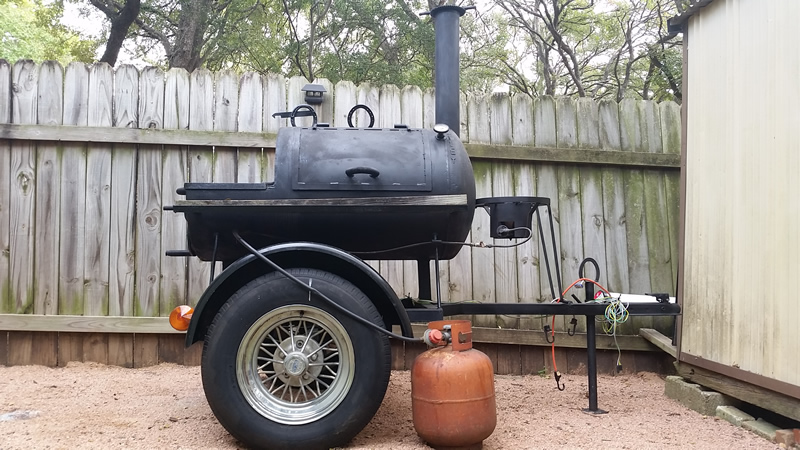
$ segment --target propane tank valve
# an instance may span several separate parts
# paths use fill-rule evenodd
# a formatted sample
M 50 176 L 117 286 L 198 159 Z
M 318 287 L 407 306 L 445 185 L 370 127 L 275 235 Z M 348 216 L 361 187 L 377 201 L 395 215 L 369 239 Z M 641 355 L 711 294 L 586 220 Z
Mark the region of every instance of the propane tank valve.
M 437 329 L 426 329 L 423 335 L 423 340 L 428 347 L 438 347 L 442 342 L 446 344 L 450 342 L 451 338 L 451 334 L 447 331 L 443 332 Z

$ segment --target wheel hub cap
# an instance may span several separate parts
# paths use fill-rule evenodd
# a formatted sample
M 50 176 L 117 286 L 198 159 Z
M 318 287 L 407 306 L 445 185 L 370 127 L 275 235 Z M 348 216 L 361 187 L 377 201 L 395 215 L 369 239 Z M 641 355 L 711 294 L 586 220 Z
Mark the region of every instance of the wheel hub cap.
M 299 352 L 293 352 L 287 356 L 287 357 L 284 361 L 284 369 L 287 374 L 293 377 L 298 377 L 305 373 L 308 367 L 308 363 L 307 359 L 305 355 Z

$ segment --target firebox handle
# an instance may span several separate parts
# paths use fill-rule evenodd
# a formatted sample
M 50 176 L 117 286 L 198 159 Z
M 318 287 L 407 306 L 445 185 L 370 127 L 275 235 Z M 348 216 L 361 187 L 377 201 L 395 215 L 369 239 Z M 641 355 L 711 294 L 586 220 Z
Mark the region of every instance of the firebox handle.
M 345 172 L 346 175 L 351 178 L 356 174 L 368 174 L 371 178 L 376 178 L 381 174 L 377 169 L 370 167 L 366 167 L 360 166 L 347 169 Z
M 304 109 L 309 109 L 310 113 L 301 114 L 304 116 L 311 115 L 313 119 L 312 127 L 315 127 L 317 124 L 317 115 L 314 109 L 310 105 L 306 104 L 301 104 L 294 108 L 290 116 L 290 120 L 292 127 L 296 127 L 295 121 L 295 117 L 297 117 L 299 112 Z
M 365 128 L 373 128 L 375 121 L 374 115 L 370 108 L 363 104 L 357 104 L 350 110 L 347 116 L 347 123 L 350 128 L 355 128 L 352 121 L 354 113 L 358 110 L 361 109 L 365 110 L 369 117 L 369 125 Z

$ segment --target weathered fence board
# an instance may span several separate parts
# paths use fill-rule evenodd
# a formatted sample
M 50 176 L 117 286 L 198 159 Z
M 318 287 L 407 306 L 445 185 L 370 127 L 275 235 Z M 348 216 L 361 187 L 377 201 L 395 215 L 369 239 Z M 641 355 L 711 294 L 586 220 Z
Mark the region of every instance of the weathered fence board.
M 355 84 L 349 81 L 341 81 L 334 86 L 333 98 L 335 114 L 332 121 L 331 126 L 340 127 L 344 127 L 348 126 L 347 117 L 351 108 L 358 103 L 357 92 Z M 355 122 L 353 125 L 357 125 Z
M 541 283 L 539 275 L 539 237 L 535 215 L 532 224 L 532 237 L 528 242 L 516 247 L 516 269 L 518 301 L 522 303 L 533 303 L 541 301 Z M 518 146 L 534 146 L 534 129 L 533 100 L 527 96 L 514 96 L 511 100 L 511 113 L 512 133 L 511 144 Z M 511 166 L 513 174 L 512 187 L 516 196 L 537 196 L 537 173 L 535 167 L 528 163 L 519 163 Z M 529 316 L 520 316 L 518 320 L 519 328 L 526 329 L 541 329 L 542 324 L 540 319 Z
M 110 292 L 111 248 L 111 228 L 112 144 L 89 144 L 87 149 L 86 166 L 85 252 L 83 266 L 85 283 L 84 296 L 82 300 L 83 314 L 90 315 L 104 315 L 109 313 Z M 113 120 L 114 73 L 108 64 L 96 64 L 90 67 L 89 80 L 87 125 L 95 127 L 112 127 Z M 100 334 L 88 334 L 84 336 L 76 336 L 70 340 L 70 347 L 84 358 L 102 357 L 107 351 L 108 337 Z
M 309 82 L 302 76 L 292 76 L 287 81 L 287 104 L 290 108 L 288 110 L 298 105 L 305 104 L 307 103 L 304 98 L 304 94 L 300 89 Z M 298 118 L 297 121 L 298 126 L 307 126 L 311 124 L 311 118 Z M 285 123 L 288 124 L 288 119 Z
M 25 313 L 33 313 L 34 286 L 33 259 L 35 213 L 35 162 L 36 148 L 34 142 L 12 142 L 11 154 L 10 229 L 11 236 L 10 255 L 10 270 L 12 309 L 8 312 Z M 21 61 L 14 65 L 12 74 L 15 87 L 12 99 L 12 117 L 16 122 L 32 124 L 36 123 L 36 105 L 38 73 L 36 66 L 30 61 Z
M 263 131 L 270 133 L 277 133 L 278 129 L 283 125 L 281 120 L 272 117 L 273 113 L 287 111 L 286 94 L 286 82 L 283 76 L 271 74 L 266 77 L 265 82 L 263 96 Z
M 673 274 L 677 279 L 679 258 L 678 249 L 678 239 L 680 215 L 679 210 L 679 198 L 680 192 L 679 177 L 668 174 L 664 174 L 666 194 L 666 214 L 669 226 L 670 258 Z M 680 155 L 681 151 L 681 118 L 680 107 L 672 102 L 666 102 L 659 105 L 660 109 L 661 127 L 664 153 Z M 669 292 L 673 292 L 670 288 Z
M 472 286 L 472 299 L 481 303 L 496 303 L 496 288 L 494 280 L 496 275 L 495 256 L 493 251 L 484 249 L 474 248 L 472 252 L 472 265 L 470 279 Z M 476 194 L 477 198 L 492 196 L 492 162 L 476 162 L 473 167 L 475 174 Z M 488 234 L 490 222 L 488 215 L 480 211 L 476 211 L 471 231 L 473 242 L 480 240 L 485 240 Z M 473 322 L 476 326 L 497 327 L 496 317 L 484 315 L 482 316 L 474 316 Z
M 187 285 L 188 273 L 187 258 L 166 257 L 164 250 L 185 249 L 186 225 L 185 219 L 179 215 L 166 213 L 161 215 L 161 246 L 162 250 L 160 264 L 161 268 L 160 281 L 159 310 L 161 315 L 167 314 L 175 307 L 187 301 Z M 188 72 L 182 69 L 171 69 L 165 75 L 164 129 L 187 129 L 189 125 L 189 98 L 190 80 Z M 162 156 L 162 198 L 162 208 L 173 204 L 176 190 L 188 180 L 188 147 L 164 145 Z
M 494 286 L 495 302 L 519 302 L 519 292 L 517 280 L 517 247 L 497 247 L 493 250 L 494 266 Z M 491 144 L 507 146 L 513 142 L 512 104 L 510 99 L 507 95 L 496 93 L 489 98 L 490 136 Z M 491 168 L 491 196 L 498 197 L 514 196 L 514 173 L 512 164 L 504 162 L 493 162 Z M 496 325 L 505 328 L 516 328 L 520 325 L 518 319 L 512 316 L 498 315 L 496 319 Z M 503 239 L 496 242 L 502 246 L 517 242 Z M 475 213 L 484 217 L 484 221 L 489 217 L 487 213 L 479 209 Z M 487 227 L 484 235 L 491 230 Z M 484 251 L 477 252 L 482 255 Z
M 109 298 L 108 311 L 109 315 L 132 315 L 137 307 L 134 295 L 135 257 L 136 251 L 136 194 L 137 174 L 136 169 L 137 149 L 134 145 L 116 144 L 112 153 L 111 174 L 111 195 L 110 212 L 111 226 L 110 243 L 111 267 L 109 281 Z M 113 126 L 134 128 L 138 126 L 139 76 L 138 72 L 134 67 L 126 65 L 116 70 L 114 78 L 114 93 Z
M 133 144 L 116 144 L 113 149 L 111 168 L 111 207 L 110 211 L 111 225 L 110 253 L 111 257 L 108 310 L 109 315 L 133 315 L 143 308 L 136 295 L 136 246 L 137 226 L 136 201 L 137 181 L 145 182 L 137 179 L 137 160 L 139 149 Z M 123 128 L 137 128 L 139 107 L 139 74 L 135 67 L 126 65 L 116 69 L 114 77 L 114 93 L 113 126 Z M 111 355 L 110 350 L 120 350 L 132 344 L 133 335 L 89 335 L 83 345 L 91 347 L 90 353 L 96 357 L 105 353 L 109 353 L 108 359 L 114 359 L 118 355 Z M 149 309 L 153 299 L 146 299 L 145 310 Z
M 60 211 L 59 248 L 58 256 L 59 267 L 58 314 L 82 314 L 84 310 L 84 280 L 86 204 L 87 184 L 86 145 L 78 143 L 65 143 L 62 150 Z M 72 63 L 66 69 L 64 88 L 64 107 L 63 124 L 73 126 L 86 126 L 88 122 L 88 107 L 89 71 L 85 65 Z
M 432 128 L 435 123 L 435 93 L 433 89 L 427 89 L 423 94 L 423 126 L 426 128 Z M 462 99 L 462 105 L 466 104 Z
M 557 269 L 556 262 L 561 266 L 561 254 L 553 248 L 552 243 L 554 239 L 560 250 L 561 240 L 560 231 L 562 222 L 559 209 L 560 199 L 558 188 L 558 166 L 548 164 L 538 166 L 537 191 L 537 196 L 550 198 L 550 212 L 555 226 L 553 234 L 549 227 L 549 219 L 544 208 L 540 211 L 544 227 L 543 232 L 545 243 L 540 249 L 540 293 L 542 301 L 552 301 L 561 295 L 557 281 L 562 276 Z M 552 97 L 547 96 L 538 98 L 534 102 L 534 146 L 557 147 L 557 135 L 556 102 Z M 556 329 L 561 330 L 565 329 L 565 320 L 562 316 L 555 319 Z M 547 260 L 550 264 L 548 272 Z
M 139 147 L 137 167 L 135 229 L 135 266 L 136 280 L 133 316 L 151 316 L 164 315 L 160 308 L 160 292 L 161 256 L 163 252 L 161 245 L 162 221 L 162 157 L 161 146 L 145 145 Z M 164 99 L 165 81 L 163 72 L 149 68 L 142 72 L 140 80 L 139 127 L 146 128 L 164 128 Z
M 266 77 L 266 83 L 264 91 L 264 110 L 263 131 L 270 133 L 277 133 L 277 131 L 284 121 L 272 117 L 271 114 L 287 110 L 286 97 L 286 85 L 285 80 L 282 76 L 270 75 Z M 265 148 L 264 153 L 262 179 L 266 182 L 270 182 L 274 181 L 274 167 L 275 155 L 274 150 L 266 150 Z
M 89 144 L 87 153 L 85 242 L 86 248 L 84 266 L 86 282 L 83 313 L 90 315 L 102 315 L 108 313 L 109 262 L 111 169 L 111 156 L 110 145 L 96 144 Z M 112 123 L 112 103 L 113 73 L 108 65 L 98 64 L 91 67 L 89 78 L 88 126 L 110 127 Z
M 496 302 L 519 302 L 518 274 L 517 270 L 518 262 L 517 247 L 498 247 L 493 250 L 494 264 L 494 282 Z M 514 182 L 514 172 L 512 164 L 499 162 L 492 163 L 491 184 L 491 195 L 497 197 L 506 197 L 515 195 Z M 510 316 L 497 316 L 497 324 L 503 328 L 519 328 L 519 318 Z M 505 246 L 520 242 L 516 240 L 503 240 L 496 241 L 499 245 Z M 475 213 L 489 217 L 485 211 L 478 209 Z M 475 254 L 482 256 L 487 251 L 480 249 Z
M 357 89 L 358 103 L 365 105 L 371 109 L 375 114 L 375 122 L 374 126 L 379 126 L 380 110 L 381 106 L 380 101 L 380 89 L 367 83 L 359 85 Z M 355 125 L 360 128 L 366 128 L 369 124 L 369 118 L 367 114 L 364 110 L 359 110 L 357 114 L 357 121 Z
M 20 313 L 33 313 L 33 299 L 34 284 L 33 275 L 33 243 L 35 180 L 35 165 L 36 146 L 30 142 L 11 142 L 10 150 L 9 181 L 9 202 L 6 207 L 9 212 L 9 272 L 8 277 L 9 299 L 7 312 Z M 11 96 L 11 119 L 23 123 L 36 123 L 36 103 L 38 71 L 31 61 L 19 61 L 12 67 L 11 74 L 13 89 Z M 8 356 L 9 364 L 32 364 L 34 360 L 30 352 L 34 342 L 33 336 L 29 334 L 17 336 L 14 342 L 9 341 Z
M 289 121 L 270 117 L 304 101 L 300 90 L 306 79 L 221 72 L 146 69 L 141 74 L 127 65 L 113 71 L 106 65 L 71 64 L 65 71 L 50 63 L 38 67 L 27 61 L 11 66 L 0 59 L 0 123 L 51 125 L 46 133 L 58 133 L 53 125 L 204 131 L 239 132 L 250 140 L 227 140 L 217 137 L 172 142 L 155 134 L 119 141 L 63 141 L 15 135 L 0 143 L 0 284 L 3 293 L 0 311 L 8 313 L 165 316 L 176 304 L 196 302 L 209 281 L 210 265 L 193 259 L 165 257 L 164 250 L 185 248 L 185 225 L 182 215 L 161 211 L 176 200 L 175 190 L 187 181 L 269 182 L 274 179 L 274 148 L 274 137 L 257 133 L 274 133 Z M 665 157 L 679 154 L 680 107 L 672 103 L 622 102 L 543 97 L 534 100 L 522 95 L 463 96 L 461 138 L 479 155 L 473 160 L 478 197 L 522 195 L 550 197 L 559 253 L 553 254 L 546 210 L 541 211 L 554 285 L 559 276 L 565 289 L 578 275 L 577 266 L 584 257 L 593 256 L 600 263 L 602 283 L 615 292 L 673 291 L 676 273 L 678 173 Z M 439 273 L 443 301 L 548 302 L 562 293 L 550 291 L 542 246 L 538 235 L 518 248 L 463 248 L 453 260 L 442 262 Z M 326 80 L 315 80 L 327 88 L 326 99 L 318 108 L 319 120 L 345 127 L 347 114 L 355 103 L 367 104 L 375 113 L 376 126 L 430 126 L 435 122 L 433 91 L 340 82 L 334 87 Z M 179 341 L 154 339 L 150 345 L 133 346 L 124 335 L 70 334 L 59 339 L 59 357 L 91 360 L 114 352 L 125 365 L 160 360 L 178 351 Z M 416 261 L 371 261 L 401 296 L 418 294 Z M 538 317 L 476 316 L 476 325 L 540 329 L 544 320 Z M 478 209 L 467 242 L 490 242 L 488 214 Z M 50 341 L 33 342 L 31 335 L 15 333 L 12 339 L 22 349 L 52 345 Z M 534 149 L 569 156 L 544 162 L 525 159 Z M 654 320 L 639 317 L 622 329 L 629 334 Z M 356 126 L 366 126 L 368 118 L 362 110 L 355 115 Z M 569 318 L 558 319 L 557 330 L 564 330 Z M 669 321 L 657 322 L 657 327 L 668 332 Z M 31 133 L 22 127 L 12 133 Z M 555 257 L 562 268 L 555 272 Z M 566 362 L 567 353 L 556 355 Z
M 57 314 L 58 310 L 59 260 L 53 256 L 59 253 L 60 204 L 62 148 L 61 143 L 40 143 L 37 148 L 36 161 L 36 172 L 35 227 L 34 269 L 36 276 L 36 285 L 34 291 L 34 314 Z M 63 69 L 57 62 L 49 61 L 39 67 L 39 79 L 37 113 L 37 123 L 48 125 L 61 125 L 63 116 Z
M 580 169 L 575 166 L 562 166 L 557 169 L 559 206 L 559 218 L 562 223 L 581 224 L 581 226 L 564 227 L 561 231 L 560 238 L 560 257 L 562 278 L 567 284 L 578 275 L 580 263 L 584 257 L 583 241 L 582 237 L 584 225 L 581 214 L 581 200 L 582 194 L 580 180 Z M 566 97 L 559 97 L 556 102 L 557 145 L 560 148 L 578 148 L 577 104 L 573 99 Z M 585 331 L 585 318 L 578 317 L 578 330 Z M 558 317 L 557 321 L 562 318 L 567 324 L 570 319 L 564 317 Z M 571 292 L 566 292 L 566 298 L 571 298 Z M 564 296 L 563 291 L 559 296 Z M 564 290 L 569 286 L 565 285 Z
M 644 176 L 641 170 L 625 171 L 623 175 L 624 185 L 624 197 L 626 216 L 627 257 L 628 263 L 630 288 L 632 292 L 650 292 L 649 259 L 646 229 L 646 217 L 644 211 L 645 200 L 644 185 Z M 645 152 L 649 149 L 642 132 L 643 127 L 640 112 L 635 100 L 625 99 L 620 104 L 620 122 L 622 150 L 632 152 Z M 638 327 L 652 328 L 653 321 L 651 317 L 637 318 Z
M 531 228 L 532 234 L 531 239 L 516 248 L 516 261 L 518 301 L 522 303 L 536 303 L 542 301 L 541 292 L 542 281 L 540 278 L 539 239 L 537 219 L 534 215 Z M 536 168 L 531 164 L 524 164 L 514 171 L 514 195 L 521 196 L 537 196 L 536 188 L 537 184 Z M 519 327 L 523 329 L 541 329 L 542 324 L 540 319 L 528 316 L 519 316 Z
M 213 130 L 214 124 L 214 91 L 213 76 L 210 71 L 202 69 L 195 71 L 191 74 L 189 96 L 191 100 L 189 115 L 189 130 L 195 130 L 206 131 Z M 212 182 L 213 149 L 204 147 L 189 147 L 189 182 Z M 211 264 L 207 262 L 201 262 L 195 258 L 189 258 L 188 296 L 195 302 L 199 299 L 208 283 L 211 271 Z
M 240 98 L 245 100 L 241 102 L 238 114 L 238 130 L 248 132 L 258 132 L 262 130 L 263 110 L 263 87 L 262 78 L 257 74 L 249 72 L 240 77 Z M 263 153 L 261 148 L 252 149 L 246 148 L 238 148 L 236 152 L 237 164 L 237 182 L 253 183 L 262 181 L 263 165 L 262 161 Z
M 483 303 L 496 303 L 495 270 L 494 252 L 482 249 L 474 248 L 472 252 L 470 281 L 472 285 L 472 300 Z M 473 119 L 468 122 L 468 131 L 474 141 L 479 142 L 491 143 L 490 104 L 490 99 L 485 96 L 470 97 L 467 108 L 469 117 Z M 473 163 L 473 168 L 475 175 L 476 198 L 492 197 L 492 162 L 486 161 L 481 161 Z M 488 235 L 490 222 L 489 216 L 481 211 L 476 211 L 471 230 L 473 241 L 484 240 Z M 498 325 L 496 316 L 482 315 L 484 316 L 474 316 L 472 320 L 476 326 L 494 327 Z
M 9 204 L 10 218 L 10 274 L 10 307 L 8 312 L 21 313 L 33 313 L 35 284 L 33 251 L 34 243 L 36 181 L 35 177 L 36 147 L 34 142 L 12 142 L 10 154 L 10 200 Z M 38 86 L 38 70 L 31 61 L 19 61 L 12 68 L 12 78 L 14 86 L 12 97 L 12 120 L 22 123 L 36 124 L 36 102 Z M 34 344 L 33 335 L 25 334 L 17 337 L 12 346 L 10 342 L 8 358 L 10 363 L 29 364 L 35 362 L 30 352 Z
M 333 85 L 327 78 L 314 79 L 314 84 L 318 84 L 322 86 L 325 91 L 322 98 L 328 98 L 328 101 L 323 101 L 320 105 L 315 105 L 315 109 L 319 116 L 319 121 L 328 123 L 332 125 L 334 121 L 334 102 L 330 101 L 330 99 L 333 89 Z M 303 103 L 307 103 L 304 100 Z
M 649 170 L 643 170 L 644 186 L 644 211 L 649 261 L 648 265 L 651 292 L 674 292 L 676 285 L 677 274 L 673 274 L 670 258 L 669 227 L 667 216 L 666 199 L 664 178 L 660 172 Z M 639 120 L 646 150 L 651 153 L 664 153 L 661 129 L 660 108 L 653 102 L 637 102 L 637 107 L 640 115 Z M 653 317 L 653 322 L 656 329 L 665 334 L 671 334 L 672 318 Z
M 238 77 L 234 72 L 227 70 L 215 74 L 214 99 L 213 126 L 214 131 L 236 131 L 239 102 L 239 95 Z M 236 149 L 228 147 L 215 147 L 212 168 L 212 181 L 217 182 L 236 182 L 237 176 Z
M 0 279 L 0 312 L 12 312 L 15 301 L 10 292 L 10 279 L 9 275 L 10 259 L 10 190 L 3 187 L 11 185 L 11 171 L 10 166 L 11 142 L 7 140 L 0 140 Z M 11 123 L 11 66 L 4 60 L 0 60 L 0 123 Z M 0 343 L 2 350 L 7 351 L 7 347 L 4 348 L 4 343 Z M 4 353 L 6 361 L 8 353 Z

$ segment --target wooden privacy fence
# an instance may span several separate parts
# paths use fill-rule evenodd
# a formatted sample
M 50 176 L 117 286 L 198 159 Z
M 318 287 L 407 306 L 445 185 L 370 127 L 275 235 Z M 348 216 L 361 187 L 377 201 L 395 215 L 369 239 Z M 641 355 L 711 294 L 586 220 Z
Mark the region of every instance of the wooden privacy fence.
M 275 132 L 287 122 L 270 116 L 302 103 L 304 79 L 247 73 L 146 69 L 139 73 L 135 67 L 71 64 L 64 70 L 58 63 L 0 62 L 0 314 L 18 314 L 0 319 L 0 330 L 15 316 L 17 322 L 54 315 L 158 317 L 167 315 L 178 304 L 196 302 L 208 282 L 210 266 L 193 259 L 164 257 L 165 250 L 185 248 L 184 217 L 161 209 L 177 200 L 175 189 L 187 182 L 270 182 L 273 171 Z M 478 196 L 537 195 L 551 198 L 564 285 L 577 278 L 579 262 L 587 255 L 599 260 L 602 284 L 614 292 L 674 292 L 677 273 L 678 197 L 680 114 L 677 104 L 627 100 L 621 102 L 495 94 L 488 96 L 463 95 L 461 136 L 473 161 Z M 440 266 L 443 301 L 539 302 L 552 301 L 539 242 L 534 240 L 515 248 L 463 249 L 456 258 Z M 319 80 L 330 91 L 318 109 L 319 120 L 340 127 L 353 104 L 366 103 L 375 113 L 377 126 L 433 126 L 433 93 L 413 87 L 375 86 Z M 417 293 L 416 262 L 371 262 L 401 295 Z M 475 318 L 477 326 L 541 330 L 542 318 L 500 316 Z M 638 318 L 621 330 L 632 335 L 638 328 L 652 326 L 671 333 L 671 320 Z M 488 214 L 477 210 L 469 240 L 488 241 Z M 564 330 L 566 318 L 557 319 L 557 329 Z

